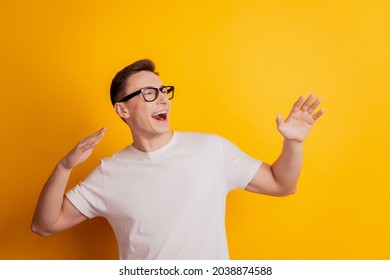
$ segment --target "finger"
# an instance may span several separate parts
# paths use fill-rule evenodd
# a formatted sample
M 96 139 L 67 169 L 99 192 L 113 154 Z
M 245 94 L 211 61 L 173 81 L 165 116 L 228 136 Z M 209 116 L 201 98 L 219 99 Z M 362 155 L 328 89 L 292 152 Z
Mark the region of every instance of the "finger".
M 301 95 L 299 99 L 295 102 L 293 108 L 292 107 L 292 112 L 296 112 L 299 111 L 305 99 L 305 96 L 303 95 Z
M 324 107 L 323 109 L 322 109 L 316 113 L 312 116 L 314 120 L 316 120 L 320 117 L 322 116 L 325 111 Z
M 281 124 L 282 124 L 283 120 L 282 116 L 279 114 L 277 114 L 276 122 L 278 126 Z
M 101 141 L 99 140 L 104 136 L 107 129 L 107 127 L 106 126 L 101 129 L 93 134 L 81 140 L 78 145 L 80 148 L 83 147 L 84 147 L 97 140 Z
M 85 142 L 95 139 L 95 138 L 99 138 L 103 137 L 107 129 L 106 125 L 105 127 L 104 127 L 98 131 L 86 137 L 79 142 Z
M 322 100 L 321 97 L 318 97 L 310 106 L 307 111 L 308 111 L 309 114 L 312 114 L 317 107 L 318 107 Z
M 301 107 L 302 112 L 303 111 L 307 111 L 310 106 L 315 98 L 315 94 L 310 94 L 310 95 L 307 99 L 303 104 Z
M 100 137 L 106 132 L 107 128 L 107 126 L 105 126 L 98 131 L 94 133 L 87 137 L 85 138 L 89 138 Z
M 99 144 L 102 139 L 102 137 L 99 138 L 91 139 L 90 140 L 79 144 L 77 147 L 79 151 L 84 152 L 93 149 Z
M 94 149 L 100 142 L 102 138 L 100 138 L 94 141 L 92 141 L 82 147 L 84 151 L 91 149 Z

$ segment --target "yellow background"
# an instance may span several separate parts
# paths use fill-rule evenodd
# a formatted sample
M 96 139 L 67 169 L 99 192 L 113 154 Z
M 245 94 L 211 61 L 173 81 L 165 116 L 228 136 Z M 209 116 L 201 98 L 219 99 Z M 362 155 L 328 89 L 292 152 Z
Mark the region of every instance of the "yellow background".
M 132 142 L 129 130 L 113 111 L 109 101 L 109 85 L 116 72 L 133 61 L 146 57 L 154 60 L 163 82 L 176 85 L 176 95 L 173 101 L 172 128 L 181 131 L 193 131 L 217 133 L 233 141 L 244 151 L 271 164 L 281 152 L 282 137 L 276 131 L 275 120 L 277 112 L 285 116 L 299 95 L 313 92 L 323 97 L 326 113 L 316 124 L 304 145 L 304 165 L 297 194 L 284 198 L 274 198 L 238 191 L 229 194 L 226 221 L 231 257 L 235 259 L 390 259 L 389 153 L 390 31 L 390 1 L 361 0 L 353 1 L 241 1 L 237 0 L 217 1 L 51 1 L 38 0 L 34 1 L 2 1 L 0 6 L 1 156 L 0 222 L 1 228 L 0 259 L 117 259 L 116 243 L 112 231 L 103 219 L 94 219 L 54 237 L 43 238 L 31 233 L 29 227 L 35 205 L 42 186 L 58 160 L 74 146 L 78 140 L 106 125 L 110 127 L 104 139 L 87 162 L 78 167 L 72 175 L 69 186 L 73 186 L 94 168 L 101 157 L 108 156 Z

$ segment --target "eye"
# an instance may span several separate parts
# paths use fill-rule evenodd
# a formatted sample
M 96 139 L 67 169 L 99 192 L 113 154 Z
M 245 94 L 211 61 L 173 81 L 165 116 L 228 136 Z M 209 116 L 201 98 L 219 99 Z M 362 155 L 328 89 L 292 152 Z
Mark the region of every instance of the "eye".
M 143 93 L 145 95 L 150 96 L 155 94 L 155 90 L 153 89 L 145 89 Z

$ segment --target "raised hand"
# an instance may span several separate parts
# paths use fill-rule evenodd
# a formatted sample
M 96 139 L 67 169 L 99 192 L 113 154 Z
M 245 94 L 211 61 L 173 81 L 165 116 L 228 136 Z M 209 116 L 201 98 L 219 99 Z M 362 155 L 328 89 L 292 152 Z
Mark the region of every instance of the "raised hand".
M 73 169 L 77 165 L 85 161 L 91 154 L 93 150 L 99 143 L 105 134 L 107 127 L 103 127 L 103 128 L 91 135 L 79 141 L 77 145 L 58 163 L 66 169 Z
M 289 115 L 285 121 L 283 121 L 282 117 L 279 113 L 276 120 L 277 124 L 277 128 L 284 138 L 288 140 L 294 140 L 300 142 L 304 141 L 313 125 L 318 118 L 326 111 L 322 109 L 314 113 L 315 109 L 320 105 L 321 99 L 320 97 L 316 99 L 314 94 L 311 94 L 305 101 L 305 97 L 301 96 L 296 102 L 293 107 Z

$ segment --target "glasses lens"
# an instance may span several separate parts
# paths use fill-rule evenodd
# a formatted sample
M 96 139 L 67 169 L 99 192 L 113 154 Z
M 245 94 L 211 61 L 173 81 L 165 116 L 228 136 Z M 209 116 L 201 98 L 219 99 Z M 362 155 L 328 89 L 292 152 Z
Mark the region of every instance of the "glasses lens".
M 154 101 L 156 99 L 158 92 L 158 90 L 153 88 L 148 88 L 144 90 L 143 91 L 142 93 L 146 101 Z
M 164 93 L 168 95 L 167 96 L 169 100 L 173 98 L 174 94 L 174 87 L 172 86 L 166 86 L 164 87 L 160 90 Z

